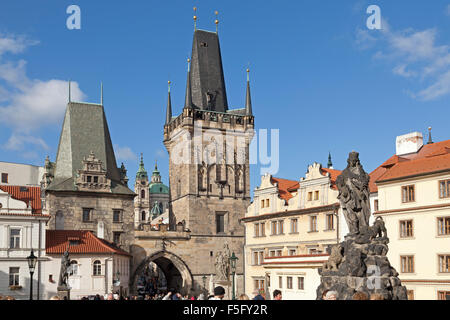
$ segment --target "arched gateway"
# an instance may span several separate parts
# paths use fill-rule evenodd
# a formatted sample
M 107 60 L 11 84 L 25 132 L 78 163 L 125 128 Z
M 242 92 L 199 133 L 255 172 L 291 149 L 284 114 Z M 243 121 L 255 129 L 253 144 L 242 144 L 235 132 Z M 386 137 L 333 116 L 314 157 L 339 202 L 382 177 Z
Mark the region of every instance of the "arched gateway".
M 167 251 L 159 251 L 145 258 L 136 269 L 132 277 L 131 289 L 133 293 L 137 293 L 137 289 L 138 277 L 143 274 L 145 267 L 152 262 L 156 264 L 162 271 L 167 281 L 167 289 L 174 289 L 178 291 L 182 294 L 187 294 L 191 292 L 191 288 L 193 288 L 193 278 L 191 272 L 185 262 L 175 254 Z

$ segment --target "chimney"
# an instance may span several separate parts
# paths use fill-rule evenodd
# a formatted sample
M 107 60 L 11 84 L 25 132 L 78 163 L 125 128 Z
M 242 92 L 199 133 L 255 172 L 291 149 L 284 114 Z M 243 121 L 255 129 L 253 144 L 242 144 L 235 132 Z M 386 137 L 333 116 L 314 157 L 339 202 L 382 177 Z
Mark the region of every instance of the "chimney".
M 413 132 L 404 135 L 398 136 L 396 138 L 396 155 L 399 156 L 418 152 L 421 148 L 423 145 L 423 137 L 422 133 L 418 132 Z

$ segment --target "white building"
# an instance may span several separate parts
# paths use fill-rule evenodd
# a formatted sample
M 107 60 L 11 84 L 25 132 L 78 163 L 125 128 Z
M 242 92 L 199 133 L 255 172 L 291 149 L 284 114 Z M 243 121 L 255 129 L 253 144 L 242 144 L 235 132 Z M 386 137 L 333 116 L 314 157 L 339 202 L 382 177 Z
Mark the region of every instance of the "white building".
M 392 156 L 371 173 L 371 196 L 374 202 L 374 216 L 384 218 L 390 242 L 387 256 L 392 265 L 399 273 L 399 278 L 408 289 L 408 299 L 423 300 L 450 300 L 450 139 L 434 143 L 430 140 L 424 146 L 422 133 L 414 132 L 396 138 L 396 154 Z
M 88 231 L 74 230 L 47 230 L 46 237 L 46 253 L 50 260 L 46 265 L 44 278 L 46 287 L 48 287 L 47 294 L 47 299 L 56 294 L 58 285 L 61 265 L 61 257 L 64 252 L 70 245 L 69 252 L 69 257 L 73 265 L 69 276 L 70 296 L 70 300 L 78 300 L 85 296 L 97 295 L 105 295 L 111 293 L 118 293 L 124 296 L 129 294 L 128 282 L 130 269 L 130 263 L 131 255 L 108 242 L 95 236 L 92 232 Z
M 0 295 L 5 296 L 11 296 L 17 299 L 30 299 L 30 276 L 27 258 L 33 249 L 35 255 L 38 259 L 33 277 L 33 299 L 42 299 L 46 289 L 42 282 L 43 273 L 45 268 L 44 266 L 47 259 L 45 256 L 45 227 L 49 217 L 36 212 L 38 210 L 29 204 L 36 203 L 40 204 L 39 193 L 39 188 L 33 187 L 29 187 L 21 190 L 20 187 L 0 186 Z M 32 197 L 37 194 L 37 200 Z M 6 188 L 9 192 L 4 191 Z
M 15 163 L 5 162 L 0 161 L 0 185 L 6 185 L 29 186 L 40 186 L 41 179 L 43 175 L 44 171 L 44 167 L 32 165 Z

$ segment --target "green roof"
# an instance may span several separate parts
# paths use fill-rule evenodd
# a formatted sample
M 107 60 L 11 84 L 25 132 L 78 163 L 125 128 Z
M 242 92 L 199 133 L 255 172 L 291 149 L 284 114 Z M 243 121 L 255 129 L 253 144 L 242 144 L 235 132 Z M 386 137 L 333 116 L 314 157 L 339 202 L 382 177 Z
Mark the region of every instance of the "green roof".
M 162 183 L 153 183 L 149 185 L 149 192 L 153 194 L 168 194 L 169 192 L 169 188 L 165 185 Z
M 93 152 L 96 158 L 102 161 L 102 166 L 106 171 L 106 177 L 111 180 L 111 192 L 121 194 L 135 194 L 128 187 L 120 182 L 121 176 L 119 169 L 117 166 L 103 105 L 74 102 L 69 102 L 67 107 L 59 142 L 55 165 L 54 179 L 46 190 L 61 191 L 76 191 L 77 189 L 74 183 L 79 170 L 82 169 L 82 163 L 83 159 Z

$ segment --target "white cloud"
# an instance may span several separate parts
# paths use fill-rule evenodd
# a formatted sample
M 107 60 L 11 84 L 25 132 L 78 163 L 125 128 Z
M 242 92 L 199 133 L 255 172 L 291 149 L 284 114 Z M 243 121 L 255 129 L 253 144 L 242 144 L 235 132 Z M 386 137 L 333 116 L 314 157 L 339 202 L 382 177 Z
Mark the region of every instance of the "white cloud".
M 114 145 L 114 149 L 117 160 L 137 160 L 137 155 L 128 147 L 121 147 L 117 145 Z
M 9 150 L 22 150 L 27 146 L 32 146 L 36 148 L 48 150 L 48 146 L 43 139 L 32 134 L 38 129 L 48 125 L 59 124 L 64 114 L 68 98 L 68 81 L 53 79 L 48 80 L 30 79 L 26 73 L 27 62 L 22 59 L 4 59 L 6 53 L 18 54 L 24 51 L 27 47 L 39 43 L 20 36 L 5 36 L 0 33 L 0 123 L 12 129 L 12 135 L 3 147 Z M 71 89 L 73 99 L 80 101 L 86 97 L 76 82 L 72 82 Z
M 428 83 L 428 87 L 414 94 L 408 90 L 410 96 L 426 101 L 437 99 L 450 93 L 450 82 L 447 77 L 450 71 L 450 45 L 437 45 L 438 34 L 438 30 L 434 28 L 416 31 L 410 28 L 410 29 L 399 31 L 392 30 L 387 21 L 383 20 L 384 30 L 378 33 L 369 33 L 368 30 L 357 30 L 355 36 L 355 42 L 361 50 L 376 46 L 377 51 L 374 53 L 373 58 L 386 61 L 395 65 L 392 69 L 393 74 L 406 78 L 419 78 L 421 85 Z
M 445 95 L 450 94 L 450 70 L 444 74 L 440 76 L 439 77 L 435 83 L 431 85 L 427 88 L 419 92 L 417 95 L 419 98 L 425 101 L 433 100 L 437 98 Z
M 13 150 L 17 151 L 19 150 L 23 150 L 25 145 L 28 144 L 34 145 L 44 149 L 47 150 L 49 149 L 48 145 L 46 144 L 44 140 L 38 137 L 27 135 L 23 135 L 15 133 L 14 132 L 8 140 L 4 147 L 9 150 Z

